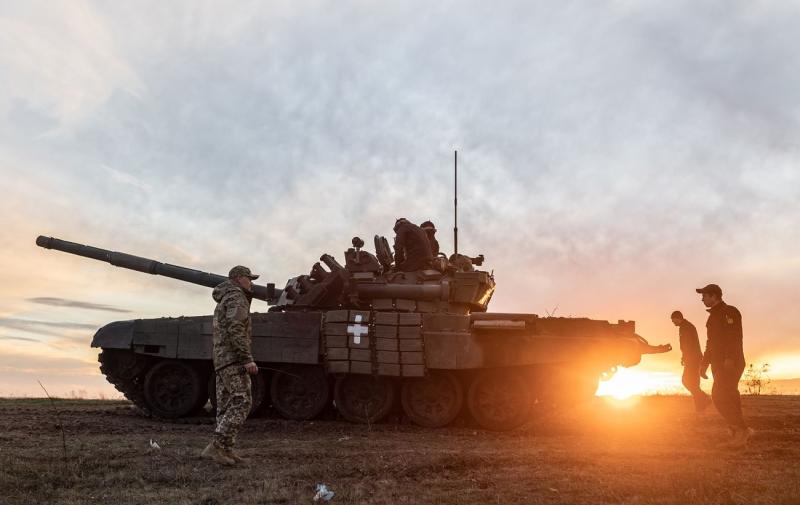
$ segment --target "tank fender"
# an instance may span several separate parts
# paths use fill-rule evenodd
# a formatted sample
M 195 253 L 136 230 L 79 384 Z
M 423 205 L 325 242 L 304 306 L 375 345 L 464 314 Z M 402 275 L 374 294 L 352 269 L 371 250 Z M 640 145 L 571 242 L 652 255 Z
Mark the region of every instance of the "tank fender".
M 110 323 L 98 329 L 93 338 L 91 343 L 91 347 L 98 347 L 106 349 L 130 349 L 132 346 L 135 320 L 128 321 L 118 321 Z

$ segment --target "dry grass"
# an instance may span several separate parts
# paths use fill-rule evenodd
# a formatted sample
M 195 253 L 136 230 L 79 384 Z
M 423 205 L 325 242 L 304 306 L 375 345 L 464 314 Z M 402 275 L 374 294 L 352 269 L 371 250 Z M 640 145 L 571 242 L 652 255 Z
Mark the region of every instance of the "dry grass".
M 637 504 L 754 504 L 787 505 L 800 502 L 800 397 L 761 397 L 745 398 L 745 413 L 759 433 L 746 451 L 719 450 L 716 445 L 725 438 L 725 431 L 714 411 L 695 417 L 687 397 L 650 397 L 628 405 L 597 398 L 592 404 L 538 418 L 521 430 L 500 434 L 481 431 L 467 425 L 440 430 L 424 430 L 399 421 L 365 427 L 332 421 L 293 423 L 271 418 L 250 420 L 240 438 L 240 448 L 255 461 L 250 468 L 222 469 L 197 457 L 213 429 L 209 419 L 196 419 L 194 423 L 170 424 L 138 417 L 125 402 L 60 400 L 58 404 L 67 437 L 68 471 L 61 464 L 61 434 L 45 400 L 0 400 L 0 502 L 8 505 L 109 503 L 115 505 L 149 504 L 310 503 L 316 482 L 325 482 L 337 494 L 331 503 L 352 504 L 415 503 Z M 149 449 L 149 439 L 159 442 L 162 450 Z

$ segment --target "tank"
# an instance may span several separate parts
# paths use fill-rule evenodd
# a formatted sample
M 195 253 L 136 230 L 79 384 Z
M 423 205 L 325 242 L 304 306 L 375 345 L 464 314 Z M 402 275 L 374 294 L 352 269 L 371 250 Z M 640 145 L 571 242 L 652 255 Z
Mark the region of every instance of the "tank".
M 253 286 L 253 298 L 268 302 L 268 311 L 252 313 L 252 353 L 262 372 L 253 377 L 253 413 L 270 406 L 282 417 L 293 420 L 311 420 L 331 408 L 351 422 L 374 423 L 383 419 L 399 405 L 405 415 L 417 425 L 434 428 L 448 425 L 465 411 L 482 427 L 493 430 L 512 430 L 529 420 L 532 406 L 571 403 L 593 397 L 600 379 L 610 377 L 619 366 L 630 367 L 639 363 L 643 355 L 670 351 L 670 345 L 653 346 L 635 332 L 634 321 L 611 322 L 584 318 L 540 317 L 535 314 L 486 312 L 496 286 L 493 274 L 480 269 L 484 256 L 438 256 L 430 269 L 408 272 L 396 270 L 387 239 L 374 236 L 375 254 L 363 249 L 364 242 L 356 236 L 344 254 L 344 264 L 324 253 L 307 274 L 291 278 L 281 290 L 273 284 Z M 214 375 L 212 363 L 212 315 L 114 321 L 97 330 L 90 345 L 99 349 L 100 369 L 109 382 L 146 414 L 167 419 L 199 414 L 210 399 L 214 406 Z M 102 261 L 121 267 L 212 288 L 227 277 L 40 235 L 36 241 L 39 246 Z

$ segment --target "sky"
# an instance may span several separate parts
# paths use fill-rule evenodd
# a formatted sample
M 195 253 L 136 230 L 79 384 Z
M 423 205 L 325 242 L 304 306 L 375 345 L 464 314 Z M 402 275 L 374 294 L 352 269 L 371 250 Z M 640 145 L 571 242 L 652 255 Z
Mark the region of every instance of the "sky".
M 694 289 L 714 281 L 743 315 L 746 357 L 751 364 L 771 363 L 774 379 L 800 377 L 800 320 L 795 316 L 800 280 L 800 39 L 800 2 L 720 1 L 363 2 L 102 2 L 76 1 L 0 2 L 0 396 L 41 396 L 40 380 L 53 395 L 112 396 L 116 393 L 100 374 L 90 340 L 96 328 L 115 320 L 212 313 L 211 291 L 36 247 L 35 236 L 47 235 L 223 274 L 234 264 L 245 264 L 276 285 L 307 271 L 325 251 L 341 259 L 353 236 L 391 235 L 396 217 L 436 222 L 442 251 L 452 251 L 452 151 L 459 150 L 459 251 L 483 255 L 498 284 L 490 310 L 636 321 L 637 332 L 653 343 L 678 343 L 668 315 L 677 308 L 704 333 L 705 311 Z M 664 389 L 678 385 L 679 354 L 646 356 L 635 372 Z

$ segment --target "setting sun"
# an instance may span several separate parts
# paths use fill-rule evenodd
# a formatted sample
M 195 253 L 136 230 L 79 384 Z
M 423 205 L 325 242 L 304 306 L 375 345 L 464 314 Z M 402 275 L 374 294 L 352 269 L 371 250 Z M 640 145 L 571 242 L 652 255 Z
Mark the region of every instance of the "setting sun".
M 680 377 L 670 372 L 657 372 L 634 368 L 619 368 L 612 378 L 606 381 L 600 381 L 596 396 L 607 396 L 619 399 L 625 399 L 635 395 L 654 394 L 674 394 L 681 391 Z

